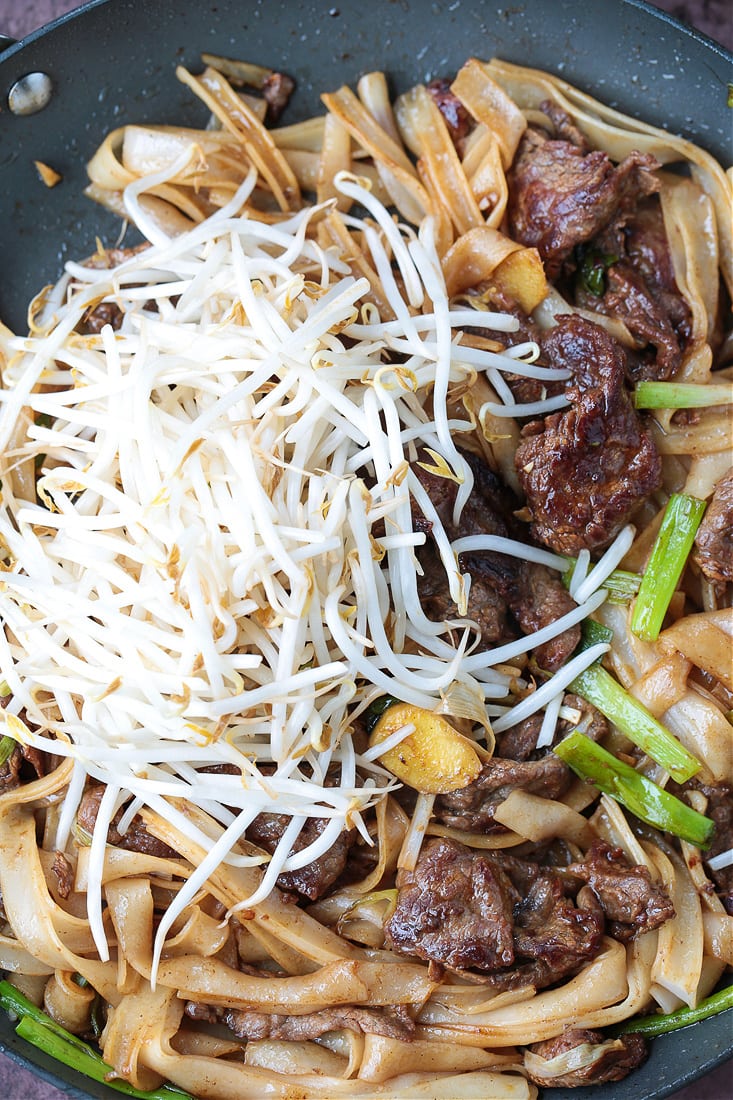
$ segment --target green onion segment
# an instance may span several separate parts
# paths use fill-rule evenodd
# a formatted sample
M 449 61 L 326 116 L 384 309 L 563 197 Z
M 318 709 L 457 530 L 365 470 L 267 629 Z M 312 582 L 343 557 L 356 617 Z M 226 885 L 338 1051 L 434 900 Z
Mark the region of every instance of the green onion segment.
M 655 1014 L 627 1021 L 613 1031 L 617 1034 L 640 1033 L 649 1036 L 654 1036 L 678 1029 L 708 1018 L 733 1007 L 733 984 L 703 999 L 694 1009 L 686 1006 L 667 1014 Z
M 627 570 L 615 569 L 600 586 L 608 590 L 610 598 L 616 602 L 626 602 L 636 595 L 641 583 L 641 575 Z M 569 586 L 577 560 L 577 558 L 570 556 L 564 556 L 568 567 L 561 577 L 563 583 L 566 588 Z
M 726 383 L 705 385 L 689 383 L 642 381 L 637 384 L 634 393 L 634 404 L 637 409 L 659 409 L 700 408 L 733 403 L 733 383 Z
M 554 751 L 581 778 L 592 781 L 599 789 L 623 805 L 639 818 L 648 824 L 671 833 L 699 847 L 707 847 L 714 827 L 714 822 L 696 811 L 627 764 L 619 760 L 606 750 L 576 730 L 556 746 Z
M 12 1015 L 20 1018 L 15 1031 L 19 1036 L 51 1057 L 78 1072 L 123 1094 L 145 1100 L 194 1100 L 188 1092 L 167 1084 L 153 1090 L 140 1090 L 125 1082 L 114 1077 L 114 1071 L 93 1048 L 65 1029 L 43 1012 L 7 981 L 0 981 L 0 1005 Z
M 700 770 L 700 762 L 637 700 L 627 692 L 598 662 L 581 673 L 569 684 L 569 690 L 589 701 L 599 710 L 636 745 L 669 773 L 679 783 L 683 783 Z
M 644 572 L 631 619 L 631 630 L 636 636 L 649 641 L 656 641 L 671 599 L 676 589 L 685 566 L 707 502 L 685 494 L 673 494 L 670 498 L 646 568 Z

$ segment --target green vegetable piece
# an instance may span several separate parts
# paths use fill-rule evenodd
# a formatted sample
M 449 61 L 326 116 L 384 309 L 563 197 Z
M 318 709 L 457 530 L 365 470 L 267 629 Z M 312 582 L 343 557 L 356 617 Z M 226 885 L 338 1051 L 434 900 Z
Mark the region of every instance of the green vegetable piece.
M 367 733 L 371 733 L 379 720 L 386 710 L 400 702 L 398 699 L 389 695 L 384 695 L 375 700 L 364 712 L 364 724 Z
M 669 501 L 643 577 L 632 616 L 631 629 L 635 635 L 645 640 L 654 641 L 658 637 L 664 618 L 685 566 L 707 502 L 685 494 L 673 494 Z
M 80 1049 L 90 1049 L 84 1042 L 57 1023 L 28 999 L 8 981 L 4 980 L 0 982 L 0 1005 L 11 1015 L 22 1018 L 28 1018 L 52 1030 L 65 1041 L 76 1046 Z
M 733 1008 L 733 984 L 705 998 L 694 1009 L 686 1006 L 667 1014 L 656 1014 L 628 1021 L 614 1030 L 617 1035 L 633 1032 L 650 1036 L 654 1036 L 685 1027 L 729 1009 Z
M 703 849 L 709 843 L 714 827 L 714 822 L 696 811 L 627 764 L 619 760 L 606 750 L 576 730 L 556 746 L 554 751 L 581 778 L 592 781 L 599 789 L 620 803 L 648 824 L 673 834 Z
M 174 1086 L 166 1084 L 157 1089 L 148 1091 L 136 1089 L 125 1081 L 109 1078 L 114 1071 L 93 1048 L 64 1028 L 43 1012 L 7 981 L 0 981 L 0 1004 L 9 1013 L 20 1018 L 16 1031 L 18 1035 L 51 1057 L 90 1078 L 126 1095 L 146 1100 L 195 1100 L 189 1093 Z
M 689 383 L 643 381 L 637 384 L 634 393 L 634 401 L 636 409 L 704 408 L 713 406 L 733 403 L 733 384 L 728 383 L 704 385 Z
M 635 572 L 617 569 L 608 576 L 601 586 L 608 590 L 610 599 L 616 602 L 626 602 L 638 593 L 641 582 L 641 576 Z M 569 586 L 577 560 L 574 556 L 567 556 L 568 568 L 562 575 L 562 581 L 565 587 Z
M 592 248 L 580 248 L 579 253 L 579 263 L 578 274 L 583 287 L 595 296 L 602 297 L 605 292 L 606 286 L 605 272 L 608 268 L 618 261 L 619 257 L 615 255 L 602 253 L 600 250 Z
M 592 619 L 587 619 L 583 621 L 581 629 L 581 640 L 576 649 L 576 653 L 582 652 L 600 643 L 610 643 L 613 637 L 613 631 L 608 627 Z M 602 659 L 598 657 L 598 662 Z
M 700 770 L 701 764 L 641 703 L 632 696 L 599 664 L 593 664 L 571 682 L 569 689 L 593 704 L 638 747 L 659 764 L 679 783 L 685 782 Z
M 14 738 L 6 735 L 0 739 L 0 766 L 4 765 L 10 758 L 17 744 Z
M 193 1100 L 190 1094 L 176 1088 L 166 1085 L 154 1090 L 140 1090 L 123 1081 L 109 1076 L 114 1073 L 113 1069 L 89 1048 L 83 1049 L 66 1041 L 55 1031 L 28 1016 L 23 1016 L 16 1029 L 18 1035 L 51 1057 L 69 1066 L 78 1072 L 125 1095 L 147 1100 Z

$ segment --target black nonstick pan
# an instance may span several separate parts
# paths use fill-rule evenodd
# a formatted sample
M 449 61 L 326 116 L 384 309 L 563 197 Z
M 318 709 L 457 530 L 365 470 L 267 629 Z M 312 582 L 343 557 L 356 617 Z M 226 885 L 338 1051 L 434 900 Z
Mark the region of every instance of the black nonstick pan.
M 698 142 L 725 164 L 730 164 L 732 109 L 727 105 L 728 83 L 733 77 L 733 58 L 721 47 L 637 0 L 518 0 L 505 4 L 475 0 L 202 0 L 97 0 L 0 53 L 0 320 L 19 331 L 24 327 L 28 301 L 41 286 L 58 278 L 65 260 L 93 253 L 97 236 L 111 246 L 119 235 L 120 223 L 84 197 L 85 164 L 106 133 L 124 121 L 204 125 L 205 110 L 174 77 L 178 62 L 197 70 L 202 51 L 255 61 L 294 75 L 298 86 L 284 121 L 293 121 L 319 110 L 319 94 L 378 67 L 386 71 L 397 92 L 413 83 L 452 74 L 469 55 L 500 58 L 553 71 L 614 107 Z M 701 1076 L 733 1053 L 733 1010 L 653 1041 L 649 1061 L 624 1081 L 594 1089 L 552 1090 L 554 1100 L 659 1100 Z M 8 1018 L 0 1013 L 0 1047 L 75 1100 L 121 1095 L 58 1065 L 18 1039 Z M 44 74 L 50 98 L 43 109 L 31 114 L 13 114 L 7 99 L 19 80 L 31 74 Z M 39 159 L 63 176 L 54 189 L 44 187 L 33 164 Z

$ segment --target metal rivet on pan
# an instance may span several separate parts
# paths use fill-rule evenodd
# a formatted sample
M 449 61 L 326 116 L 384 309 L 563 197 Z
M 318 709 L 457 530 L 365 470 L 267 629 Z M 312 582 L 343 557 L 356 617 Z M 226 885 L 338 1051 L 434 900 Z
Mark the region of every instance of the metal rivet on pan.
M 15 81 L 8 94 L 8 105 L 11 112 L 16 115 L 23 116 L 33 114 L 43 109 L 50 100 L 52 92 L 52 82 L 49 76 L 42 72 L 32 72 Z

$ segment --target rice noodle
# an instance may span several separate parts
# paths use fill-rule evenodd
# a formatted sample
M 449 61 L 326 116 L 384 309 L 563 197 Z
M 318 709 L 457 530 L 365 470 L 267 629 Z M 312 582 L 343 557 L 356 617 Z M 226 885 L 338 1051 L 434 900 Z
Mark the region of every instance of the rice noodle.
M 730 411 L 717 405 L 684 417 L 665 409 L 648 413 L 665 469 L 664 486 L 598 554 L 582 548 L 575 561 L 509 534 L 454 534 L 474 488 L 469 449 L 519 494 L 515 453 L 529 419 L 565 416 L 572 371 L 545 362 L 543 332 L 568 312 L 600 325 L 634 356 L 637 342 L 622 319 L 571 306 L 549 282 L 539 251 L 507 237 L 512 160 L 545 97 L 565 108 L 591 143 L 618 159 L 636 149 L 690 169 L 660 173 L 660 200 L 674 277 L 690 318 L 676 381 L 710 384 L 721 314 L 720 273 L 732 284 L 727 177 L 702 150 L 599 105 L 557 78 L 502 62 L 467 61 L 447 93 L 471 116 L 471 133 L 455 135 L 429 88 L 419 84 L 390 104 L 384 73 L 323 95 L 326 116 L 269 131 L 264 100 L 236 87 L 266 88 L 272 71 L 210 56 L 200 77 L 180 67 L 176 76 L 213 112 L 214 129 L 127 125 L 109 135 L 89 163 L 89 194 L 136 225 L 145 247 L 68 263 L 61 280 L 31 303 L 28 336 L 0 327 L 0 526 L 2 597 L 0 734 L 24 763 L 0 790 L 0 964 L 73 1033 L 88 1033 L 100 996 L 107 1018 L 100 1046 L 115 1075 L 144 1091 L 168 1080 L 200 1095 L 241 1100 L 269 1097 L 537 1098 L 526 1069 L 562 1074 L 596 1059 L 605 1042 L 543 1060 L 525 1048 L 577 1028 L 610 1027 L 653 1007 L 695 1006 L 731 962 L 731 923 L 710 879 L 732 865 L 731 849 L 712 856 L 668 836 L 644 843 L 618 802 L 579 781 L 553 799 L 513 785 L 501 789 L 488 828 L 445 812 L 441 785 L 400 792 L 394 753 L 430 719 L 448 720 L 475 765 L 454 795 L 481 802 L 496 752 L 530 719 L 529 769 L 554 760 L 547 751 L 568 724 L 589 733 L 597 714 L 563 702 L 578 675 L 600 661 L 701 760 L 700 785 L 682 796 L 705 813 L 712 783 L 731 779 L 729 592 L 689 568 L 656 644 L 632 635 L 629 609 L 603 586 L 619 566 L 642 571 L 672 489 L 709 497 L 729 468 Z M 627 943 L 609 934 L 561 979 L 536 990 L 526 956 L 495 974 L 396 953 L 388 924 L 404 888 L 413 889 L 436 841 L 472 860 L 472 901 L 481 907 L 485 882 L 506 883 L 508 924 L 527 908 L 505 867 L 520 866 L 533 845 L 552 846 L 540 883 L 595 914 L 555 864 L 586 860 L 600 843 L 673 898 L 675 917 Z M 505 642 L 487 646 L 463 554 L 532 563 L 567 583 L 570 610 L 521 637 L 509 615 Z M 552 676 L 536 668 L 531 652 L 592 617 L 613 629 L 613 640 L 577 649 Z M 342 843 L 353 862 L 317 900 L 294 904 L 282 884 L 328 861 Z M 406 720 L 382 741 L 370 733 L 375 714 L 392 699 L 405 706 Z M 664 785 L 668 777 L 612 729 L 604 742 Z M 431 550 L 448 610 L 431 616 L 423 577 Z M 451 525 L 425 486 L 418 469 L 451 484 Z M 26 782 L 34 752 L 53 770 Z M 315 1023 L 313 1039 L 276 1030 Z

